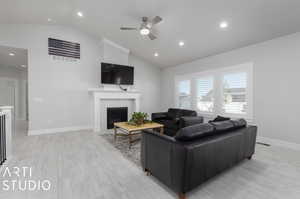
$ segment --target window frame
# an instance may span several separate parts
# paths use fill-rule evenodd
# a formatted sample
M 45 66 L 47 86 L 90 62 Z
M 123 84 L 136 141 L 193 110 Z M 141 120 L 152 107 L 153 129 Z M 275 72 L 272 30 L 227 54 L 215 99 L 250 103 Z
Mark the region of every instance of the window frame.
M 190 82 L 191 108 L 191 109 L 196 110 L 198 114 L 208 118 L 212 118 L 217 115 L 221 115 L 233 118 L 239 118 L 243 117 L 248 121 L 253 121 L 253 64 L 254 63 L 250 62 L 245 63 L 233 66 L 218 68 L 214 70 L 199 72 L 188 74 L 178 75 L 174 77 L 175 83 L 175 106 L 179 108 L 179 92 L 178 87 L 180 81 L 189 80 Z M 246 95 L 246 99 L 247 105 L 246 114 L 225 113 L 222 108 L 223 106 L 224 95 L 223 94 L 223 83 L 224 75 L 229 74 L 238 73 L 242 73 L 246 72 L 247 76 Z M 197 93 L 198 89 L 197 80 L 202 78 L 206 78 L 211 76 L 213 79 L 214 106 L 212 112 L 200 111 L 197 106 Z
M 182 81 L 189 81 L 190 83 L 190 94 L 191 98 L 190 105 L 191 110 L 193 108 L 192 99 L 193 101 L 192 92 L 192 81 L 188 78 L 182 77 L 184 78 L 182 78 L 178 76 L 179 77 L 175 78 L 175 107 L 178 108 L 183 108 L 179 106 L 179 99 L 180 95 L 179 90 L 179 83 Z
M 253 63 L 247 63 L 239 65 L 223 69 L 220 73 L 220 96 L 221 104 L 219 112 L 223 115 L 228 117 L 237 118 L 242 117 L 250 121 L 252 121 L 253 117 Z M 246 101 L 247 105 L 246 114 L 242 114 L 228 113 L 224 112 L 222 107 L 223 107 L 224 96 L 223 85 L 224 76 L 230 74 L 236 74 L 239 73 L 246 73 L 247 77 L 246 86 Z
M 210 72 L 205 72 L 207 73 L 197 73 L 197 76 L 194 77 L 195 87 L 196 91 L 195 92 L 196 99 L 195 100 L 195 109 L 199 114 L 204 115 L 210 116 L 214 115 L 214 114 L 216 110 L 215 110 L 216 92 L 216 79 L 214 75 Z M 213 98 L 213 108 L 212 112 L 199 110 L 197 106 L 198 100 L 197 101 L 198 95 L 198 85 L 197 81 L 200 79 L 205 79 L 208 78 L 212 78 L 213 80 Z

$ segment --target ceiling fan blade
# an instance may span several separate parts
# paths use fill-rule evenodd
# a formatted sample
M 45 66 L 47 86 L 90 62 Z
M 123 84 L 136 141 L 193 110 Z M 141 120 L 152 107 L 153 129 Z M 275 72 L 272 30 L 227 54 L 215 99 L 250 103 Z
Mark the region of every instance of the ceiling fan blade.
M 126 27 L 122 27 L 119 29 L 124 30 L 137 30 L 137 28 Z
M 151 40 L 155 40 L 157 38 L 153 33 L 149 33 L 148 36 Z
M 157 16 L 153 18 L 152 23 L 153 25 L 158 23 L 162 21 L 162 18 L 158 16 Z

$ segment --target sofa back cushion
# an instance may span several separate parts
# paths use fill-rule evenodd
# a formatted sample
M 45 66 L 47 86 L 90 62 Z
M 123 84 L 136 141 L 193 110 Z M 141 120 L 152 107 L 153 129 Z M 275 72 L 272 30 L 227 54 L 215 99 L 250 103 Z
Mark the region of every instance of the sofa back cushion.
M 243 128 L 247 126 L 247 122 L 243 119 L 238 119 L 234 120 L 230 120 L 218 122 L 214 122 L 198 124 L 186 127 L 183 128 L 179 130 L 175 136 L 175 139 L 181 141 L 190 141 L 201 138 L 205 137 L 219 134 L 233 130 Z
M 179 128 L 182 128 L 194 125 L 203 123 L 204 119 L 202 116 L 184 116 L 180 118 L 179 123 Z
M 235 128 L 247 127 L 245 126 L 247 126 L 247 121 L 244 119 L 238 119 L 234 120 L 231 120 Z
M 209 123 L 213 125 L 216 132 L 216 133 L 223 132 L 236 129 L 242 128 L 247 126 L 247 124 L 246 120 L 242 119 L 237 119 L 233 120 L 229 120 L 217 122 L 211 122 Z
M 234 129 L 234 125 L 232 121 L 231 120 L 227 120 L 227 121 L 214 122 L 210 122 L 211 125 L 213 125 L 216 132 L 222 132 Z
M 230 120 L 230 118 L 229 117 L 225 117 L 218 115 L 217 117 L 212 120 L 208 121 L 211 122 L 218 122 Z
M 197 112 L 196 111 L 183 109 L 169 108 L 171 109 L 168 109 L 167 117 L 171 119 L 174 119 L 179 118 L 183 116 L 197 116 Z
M 191 126 L 185 127 L 179 130 L 176 135 L 175 138 L 176 140 L 183 141 L 189 141 L 200 138 L 215 134 L 214 133 L 214 126 L 208 123 L 203 123 L 205 124 L 198 124 Z
M 169 110 L 168 108 L 167 117 L 170 119 L 175 119 L 179 117 L 180 117 L 180 109 L 170 108 Z
M 197 116 L 197 112 L 192 110 L 181 109 L 180 113 L 180 117 L 185 116 Z

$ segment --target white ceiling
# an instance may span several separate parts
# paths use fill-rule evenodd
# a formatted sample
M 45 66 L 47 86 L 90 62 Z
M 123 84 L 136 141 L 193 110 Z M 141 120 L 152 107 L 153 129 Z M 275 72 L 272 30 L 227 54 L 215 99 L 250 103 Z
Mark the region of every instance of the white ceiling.
M 47 18 L 53 19 L 55 24 L 70 25 L 95 35 L 105 37 L 131 50 L 132 53 L 160 66 L 172 66 L 200 58 L 271 39 L 288 34 L 300 31 L 300 0 L 294 0 L 184 0 L 87 0 L 2 0 L 0 8 L 0 23 L 26 23 L 49 24 Z M 132 31 L 125 32 L 119 30 L 119 26 L 139 26 L 142 16 L 147 16 L 152 17 L 158 15 L 165 20 L 156 26 L 157 40 L 151 41 L 147 38 L 144 38 L 136 32 Z M 218 23 L 223 20 L 229 21 L 229 28 L 225 31 L 219 30 Z M 76 16 L 76 11 L 82 11 L 85 17 L 80 19 Z M 177 45 L 180 40 L 185 41 L 186 45 L 181 48 Z M 154 58 L 154 52 L 158 52 L 159 56 Z
M 0 67 L 12 67 L 17 68 L 17 69 L 26 71 L 27 69 L 27 50 L 23 49 L 8 47 L 4 46 L 0 46 Z M 9 54 L 13 52 L 14 56 L 10 56 Z M 26 68 L 22 67 L 23 64 L 24 66 L 25 64 Z

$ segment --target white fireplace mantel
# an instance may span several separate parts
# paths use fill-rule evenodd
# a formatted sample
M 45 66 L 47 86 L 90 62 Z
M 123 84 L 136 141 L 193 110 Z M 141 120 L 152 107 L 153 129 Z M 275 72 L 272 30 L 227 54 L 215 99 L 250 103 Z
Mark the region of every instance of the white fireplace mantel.
M 93 130 L 98 133 L 101 129 L 101 112 L 100 107 L 101 100 L 114 99 L 130 99 L 134 101 L 134 108 L 137 113 L 140 109 L 140 96 L 141 96 L 140 92 L 136 91 L 131 91 L 111 90 L 106 90 L 99 88 L 92 88 L 87 90 L 91 93 L 93 94 L 94 101 L 93 99 L 94 107 L 94 119 Z

